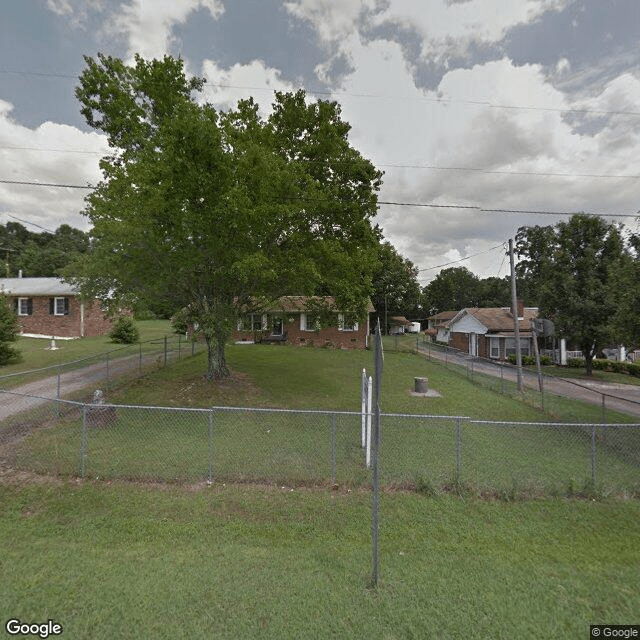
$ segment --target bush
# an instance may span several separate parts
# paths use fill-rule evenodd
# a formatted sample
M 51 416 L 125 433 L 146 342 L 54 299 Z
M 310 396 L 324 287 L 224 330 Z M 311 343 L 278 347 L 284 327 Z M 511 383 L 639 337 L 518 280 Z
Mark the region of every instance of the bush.
M 20 330 L 17 317 L 9 305 L 6 295 L 2 294 L 0 297 L 0 366 L 14 363 L 20 361 L 21 357 L 20 353 L 11 343 L 16 341 Z
M 583 358 L 568 358 L 567 361 L 567 367 L 576 368 L 584 368 L 585 366 L 585 359 Z
M 176 312 L 171 318 L 170 322 L 173 329 L 174 333 L 181 334 L 186 334 L 188 330 L 188 312 L 186 308 L 183 308 Z
M 138 342 L 140 338 L 139 329 L 131 317 L 127 316 L 120 316 L 114 324 L 109 334 L 109 336 L 113 342 L 123 344 L 132 344 Z

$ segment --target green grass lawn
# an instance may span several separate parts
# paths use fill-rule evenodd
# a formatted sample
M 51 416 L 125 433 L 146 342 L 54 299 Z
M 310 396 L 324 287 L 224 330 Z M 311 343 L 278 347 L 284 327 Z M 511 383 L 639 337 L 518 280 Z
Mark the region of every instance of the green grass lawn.
M 0 367 L 0 377 L 47 367 L 54 367 L 79 360 L 94 359 L 110 351 L 114 357 L 119 357 L 140 348 L 136 345 L 129 347 L 112 342 L 108 336 L 97 336 L 79 339 L 67 340 L 56 339 L 56 350 L 50 350 L 51 339 L 19 337 L 15 345 L 22 357 L 20 362 Z M 169 322 L 165 320 L 136 321 L 140 334 L 140 338 L 144 345 L 144 350 L 159 349 L 158 344 L 152 345 L 150 341 L 162 340 L 165 335 L 174 338 Z M 25 382 L 27 378 L 19 377 L 19 383 Z M 37 379 L 37 376 L 31 376 L 29 380 Z M 44 375 L 51 375 L 50 372 Z
M 112 390 L 109 401 L 122 405 L 155 405 L 166 409 L 118 408 L 117 419 L 105 426 L 82 429 L 82 416 L 78 411 L 14 444 L 7 455 L 12 466 L 44 473 L 167 482 L 254 482 L 314 486 L 367 486 L 370 480 L 360 443 L 360 377 L 363 367 L 370 367 L 372 354 L 365 351 L 346 351 L 262 345 L 230 345 L 227 353 L 233 376 L 222 383 L 205 382 L 206 355 L 202 352 Z M 597 429 L 595 468 L 591 466 L 591 429 L 519 426 L 519 422 L 542 422 L 550 420 L 539 408 L 479 386 L 441 364 L 411 353 L 393 351 L 385 356 L 382 405 L 384 414 L 410 414 L 415 417 L 384 415 L 382 425 L 382 482 L 387 486 L 443 488 L 464 485 L 468 490 L 513 495 L 571 495 L 582 490 L 588 493 L 635 493 L 640 490 L 640 429 Z M 428 377 L 440 397 L 427 398 L 410 395 L 415 377 Z M 215 407 L 245 407 L 299 410 L 295 412 L 176 410 L 187 406 L 204 409 Z M 510 424 L 475 425 L 464 419 L 457 423 L 452 415 Z M 5 422 L 5 428 L 19 428 L 22 415 Z M 594 469 L 597 485 L 589 486 Z M 322 408 L 325 413 L 301 413 Z
M 257 345 L 229 345 L 228 359 L 233 375 L 223 383 L 205 383 L 206 355 L 185 358 L 113 390 L 111 400 L 118 403 L 201 408 L 197 411 L 120 409 L 114 422 L 89 430 L 83 447 L 81 417 L 74 407 L 47 428 L 53 405 L 4 423 L 3 428 L 21 428 L 20 420 L 45 427 L 0 452 L 15 470 L 0 472 L 0 538 L 11 542 L 0 555 L 0 600 L 5 620 L 60 623 L 69 638 L 386 638 L 584 638 L 595 623 L 636 623 L 640 617 L 640 593 L 636 587 L 640 563 L 640 505 L 634 485 L 638 478 L 637 439 L 617 441 L 621 434 L 601 427 L 598 432 L 598 470 L 601 486 L 582 492 L 589 475 L 590 436 L 582 430 L 461 424 L 461 482 L 456 482 L 456 421 L 450 418 L 430 419 L 433 414 L 512 422 L 549 420 L 539 408 L 477 385 L 439 363 L 407 352 L 386 351 L 382 397 L 383 412 L 418 414 L 423 418 L 384 418 L 381 458 L 383 489 L 380 506 L 380 584 L 371 589 L 371 494 L 359 442 L 358 415 L 314 413 L 207 411 L 209 407 L 245 407 L 358 412 L 361 370 L 372 366 L 372 353 Z M 416 398 L 410 394 L 415 376 L 427 377 L 440 398 Z M 566 497 L 586 493 L 597 499 Z
M 554 499 L 520 502 L 461 499 L 451 496 L 433 498 L 399 492 L 382 495 L 380 531 L 380 583 L 371 590 L 370 497 L 368 493 L 229 486 L 169 488 L 97 483 L 31 483 L 5 477 L 0 482 L 0 537 L 11 542 L 0 557 L 0 599 L 4 621 L 14 617 L 31 623 L 52 619 L 64 627 L 63 637 L 94 640 L 118 638 L 358 638 L 586 638 L 592 623 L 637 623 L 640 616 L 640 593 L 636 587 L 640 564 L 640 502 L 618 500 L 599 502 Z

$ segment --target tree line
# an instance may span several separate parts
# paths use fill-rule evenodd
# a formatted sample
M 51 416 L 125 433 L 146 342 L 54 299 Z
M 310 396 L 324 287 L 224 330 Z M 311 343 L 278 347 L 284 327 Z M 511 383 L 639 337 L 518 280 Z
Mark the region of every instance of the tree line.
M 61 225 L 53 232 L 43 231 L 34 233 L 18 222 L 7 222 L 6 226 L 0 223 L 0 257 L 3 263 L 0 269 L 1 277 L 17 277 L 20 273 L 25 277 L 57 277 L 61 276 L 65 268 L 69 264 L 88 252 L 89 246 L 89 234 L 65 224 Z

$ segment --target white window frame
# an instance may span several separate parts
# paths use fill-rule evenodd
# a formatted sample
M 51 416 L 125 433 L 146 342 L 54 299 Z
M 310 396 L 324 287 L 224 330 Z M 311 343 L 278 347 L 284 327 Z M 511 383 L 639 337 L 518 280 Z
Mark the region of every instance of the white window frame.
M 321 330 L 321 322 L 319 314 L 309 314 L 302 312 L 300 320 L 300 330 L 305 331 L 312 332 Z M 310 322 L 312 326 L 309 326 Z
M 62 316 L 66 315 L 65 312 L 65 306 L 66 306 L 65 302 L 66 298 L 64 297 L 54 297 L 54 314 L 52 315 L 58 316 Z M 59 310 L 59 304 L 61 304 L 62 310 Z
M 489 352 L 490 358 L 495 359 L 500 359 L 500 337 L 489 337 Z
M 359 323 L 355 320 L 355 316 L 347 314 L 340 313 L 338 316 L 338 327 L 340 331 L 349 332 L 354 332 L 358 331 Z M 348 320 L 352 320 L 351 324 L 347 324 Z
M 18 310 L 17 316 L 27 316 L 31 315 L 29 312 L 29 298 L 25 297 L 19 297 L 18 299 L 17 312 Z M 23 308 L 23 302 L 24 304 L 24 311 Z

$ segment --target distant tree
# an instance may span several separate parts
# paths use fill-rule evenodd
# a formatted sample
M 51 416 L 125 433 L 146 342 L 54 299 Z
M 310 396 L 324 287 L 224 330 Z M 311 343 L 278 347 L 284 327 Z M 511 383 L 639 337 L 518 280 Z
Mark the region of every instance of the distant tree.
M 478 280 L 478 301 L 477 306 L 486 308 L 511 306 L 511 287 L 510 276 L 501 278 L 497 277 L 490 277 Z
M 477 306 L 479 302 L 479 279 L 465 267 L 452 267 L 443 270 L 429 283 L 423 289 L 423 304 L 430 314 L 446 311 L 460 310 L 464 308 Z
M 91 222 L 93 243 L 77 282 L 88 295 L 166 303 L 175 310 L 185 306 L 208 345 L 207 379 L 228 376 L 224 346 L 242 309 L 285 294 L 333 295 L 342 309 L 362 317 L 371 289 L 371 276 L 375 266 L 379 234 L 372 225 L 382 174 L 348 143 L 349 124 L 342 120 L 339 106 L 333 102 L 308 102 L 304 92 L 276 94 L 271 115 L 263 119 L 254 100 L 241 100 L 236 108 L 224 113 L 196 101 L 192 94 L 202 88 L 203 80 L 186 78 L 182 61 L 169 57 L 148 62 L 137 55 L 133 65 L 100 54 L 97 59 L 88 58 L 76 92 L 87 124 L 105 133 L 114 153 L 101 161 L 103 180 L 88 197 L 85 213 Z
M 8 263 L 9 271 L 8 276 L 17 276 L 20 271 L 24 277 L 47 277 L 60 276 L 66 266 L 88 250 L 89 238 L 85 232 L 62 224 L 54 233 L 44 232 L 31 232 L 19 223 L 8 222 L 6 226 L 0 225 L 0 255 Z M 7 275 L 7 264 L 2 271 L 3 275 Z
M 536 298 L 542 316 L 553 319 L 558 333 L 578 345 L 585 358 L 587 375 L 591 375 L 593 359 L 602 348 L 621 337 L 621 329 L 618 308 L 621 275 L 629 264 L 628 249 L 624 242 L 621 226 L 610 224 L 600 217 L 579 214 L 552 227 L 521 228 L 518 233 L 517 251 L 520 258 L 520 276 L 531 288 L 529 295 Z
M 21 357 L 20 353 L 13 345 L 18 337 L 20 329 L 17 317 L 12 308 L 5 294 L 0 294 L 0 366 L 2 366 L 19 361 Z
M 378 257 L 378 265 L 373 276 L 373 293 L 371 298 L 382 327 L 389 316 L 399 315 L 409 317 L 415 317 L 419 310 L 421 294 L 420 286 L 417 280 L 418 271 L 411 261 L 401 256 L 389 242 L 381 242 Z

